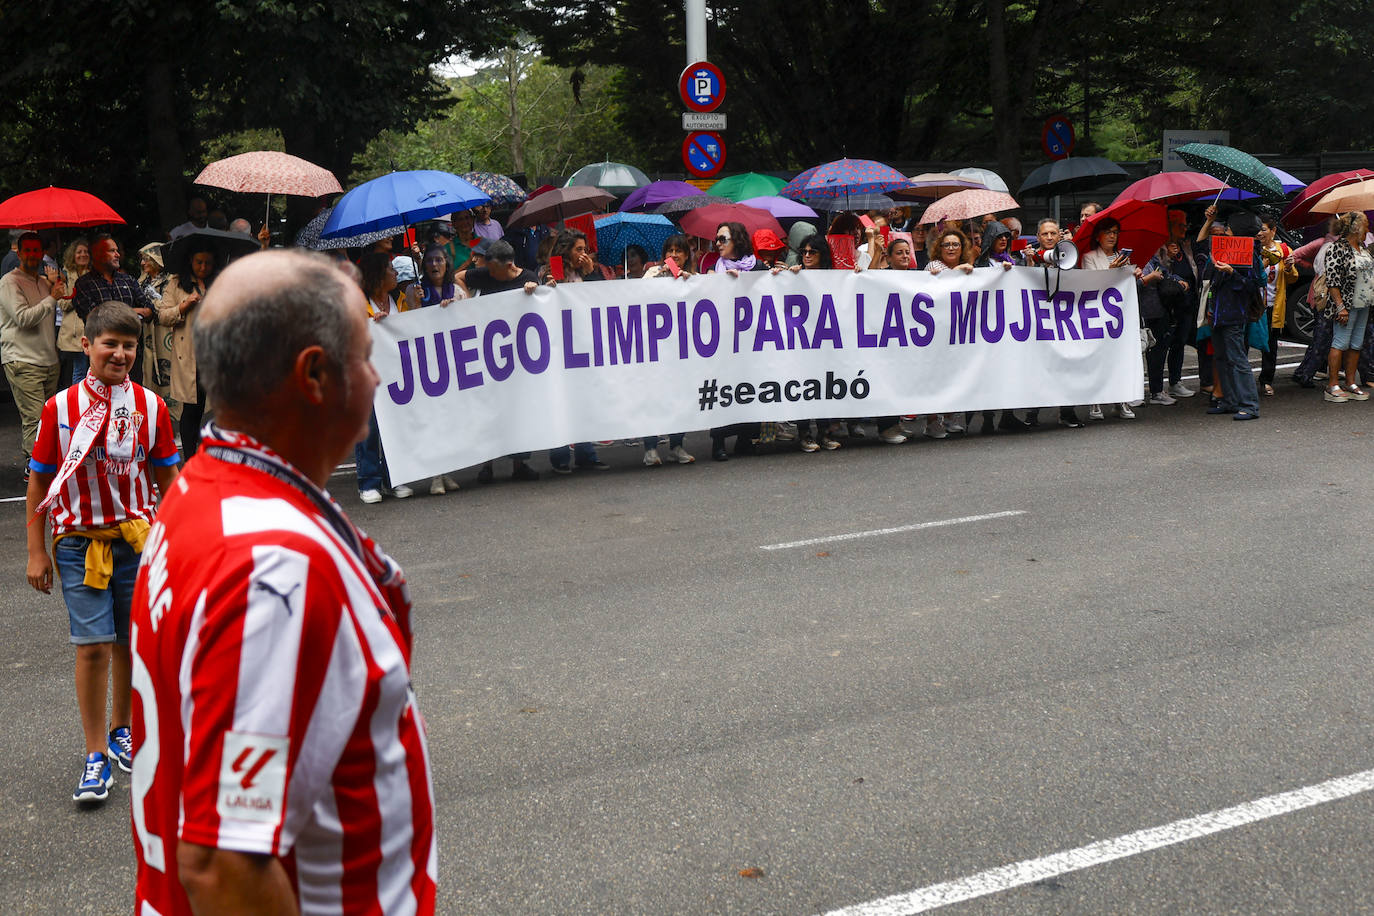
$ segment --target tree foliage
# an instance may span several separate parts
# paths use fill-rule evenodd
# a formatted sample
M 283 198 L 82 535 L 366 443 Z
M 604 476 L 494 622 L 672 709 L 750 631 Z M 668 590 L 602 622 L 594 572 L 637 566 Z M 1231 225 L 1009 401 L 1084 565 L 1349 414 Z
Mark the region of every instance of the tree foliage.
M 104 196 L 130 220 L 164 228 L 182 219 L 187 184 L 204 163 L 208 143 L 226 133 L 256 129 L 279 130 L 285 149 L 346 176 L 354 156 L 381 129 L 417 120 L 445 92 L 429 68 L 459 48 L 480 55 L 508 42 L 513 0 L 410 0 L 402 5 L 379 0 L 191 0 L 174 4 L 145 0 L 122 0 L 117 4 L 72 0 L 63 4 L 36 4 L 0 23 L 0 55 L 7 63 L 0 85 L 11 104 L 0 134 L 0 190 L 11 193 L 51 183 L 71 184 Z
M 818 0 L 802 4 L 772 0 L 714 0 L 708 30 L 709 58 L 727 72 L 730 168 L 797 168 L 845 155 L 892 160 L 992 160 L 1015 187 L 1023 160 L 1039 158 L 1039 127 L 1046 117 L 1063 112 L 1078 124 L 1079 152 L 1156 157 L 1164 128 L 1229 128 L 1235 144 L 1261 151 L 1297 154 L 1374 144 L 1369 96 L 1358 79 L 1367 18 L 1329 0 L 1308 0 L 1262 9 L 1240 0 L 1204 0 L 1183 6 L 1156 0 Z M 531 0 L 531 23 L 546 52 L 567 67 L 593 62 L 622 68 L 634 78 L 612 85 L 622 95 L 618 115 L 640 142 L 641 165 L 671 166 L 680 140 L 676 80 L 685 61 L 680 11 L 626 0 L 593 6 Z
M 619 126 L 611 85 L 615 70 L 591 65 L 580 70 L 578 94 L 573 95 L 572 70 L 555 67 L 529 47 L 511 46 L 496 56 L 495 61 L 471 76 L 449 81 L 449 96 L 429 116 L 408 129 L 390 129 L 377 136 L 355 162 L 354 180 L 365 180 L 394 168 L 438 168 L 458 173 L 475 170 L 526 176 L 531 183 L 566 175 L 587 162 L 620 158 L 631 143 Z

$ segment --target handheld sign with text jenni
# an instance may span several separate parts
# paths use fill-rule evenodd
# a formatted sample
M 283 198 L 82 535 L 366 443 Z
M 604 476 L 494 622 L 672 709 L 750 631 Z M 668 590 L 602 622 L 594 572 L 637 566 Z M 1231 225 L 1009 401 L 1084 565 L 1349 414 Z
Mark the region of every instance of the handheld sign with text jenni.
M 1247 267 L 1252 266 L 1255 238 L 1246 236 L 1212 236 L 1211 241 L 1211 251 L 1214 262 Z

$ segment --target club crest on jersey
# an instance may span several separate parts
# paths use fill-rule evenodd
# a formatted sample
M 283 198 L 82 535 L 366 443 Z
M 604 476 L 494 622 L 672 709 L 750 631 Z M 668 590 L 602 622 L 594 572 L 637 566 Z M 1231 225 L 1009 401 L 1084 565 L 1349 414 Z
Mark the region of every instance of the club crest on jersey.
M 111 430 L 113 431 L 118 442 L 124 442 L 129 438 L 136 435 L 142 424 L 144 417 L 141 411 L 131 410 L 126 406 L 120 405 L 113 413 L 109 421 Z

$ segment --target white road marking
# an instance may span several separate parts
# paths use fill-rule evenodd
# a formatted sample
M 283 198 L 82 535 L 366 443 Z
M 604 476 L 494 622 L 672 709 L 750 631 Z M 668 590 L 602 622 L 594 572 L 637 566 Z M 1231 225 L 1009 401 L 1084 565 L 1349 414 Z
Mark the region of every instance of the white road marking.
M 1275 369 L 1276 373 L 1279 369 L 1294 368 L 1302 364 L 1301 362 L 1294 363 L 1276 364 Z M 1194 374 L 1181 376 L 1181 380 L 1190 380 L 1199 379 L 1199 375 Z M 1263 370 L 1261 366 L 1251 366 L 1252 374 L 1258 373 Z
M 790 542 L 759 546 L 763 550 L 779 550 L 825 543 L 829 543 L 927 529 L 1022 515 L 1027 513 L 1023 510 L 1008 510 L 994 513 L 913 524 L 901 526 L 806 539 Z
M 908 916 L 1017 887 L 1242 826 L 1358 794 L 1374 789 L 1374 770 L 1368 770 L 1174 822 L 1042 857 L 987 870 L 967 877 L 832 911 L 825 916 Z
M 17 496 L 19 497 L 0 498 L 0 503 L 7 503 L 24 502 L 27 497 L 25 496 Z

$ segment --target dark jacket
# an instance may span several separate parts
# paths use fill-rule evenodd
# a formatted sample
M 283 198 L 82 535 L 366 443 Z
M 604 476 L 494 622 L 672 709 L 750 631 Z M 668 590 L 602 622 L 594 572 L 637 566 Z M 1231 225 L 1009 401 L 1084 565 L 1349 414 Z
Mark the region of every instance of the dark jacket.
M 984 229 L 982 237 L 982 247 L 974 263 L 975 267 L 993 266 L 994 258 L 997 262 L 1006 261 L 1014 264 L 1014 259 L 1010 253 L 1010 246 L 1012 239 L 1012 232 L 1006 225 L 998 221 L 993 221 Z M 1002 256 L 992 256 L 992 249 L 996 239 L 1002 236 L 1006 236 L 1008 240 L 1008 249 Z
M 1213 311 L 1212 326 L 1217 327 L 1235 325 L 1243 325 L 1248 322 L 1247 311 L 1248 304 L 1265 288 L 1266 280 L 1262 258 L 1256 245 L 1251 266 L 1247 268 L 1236 265 L 1231 273 L 1225 273 L 1209 262 L 1204 271 L 1204 278 L 1210 279 L 1213 293 Z

